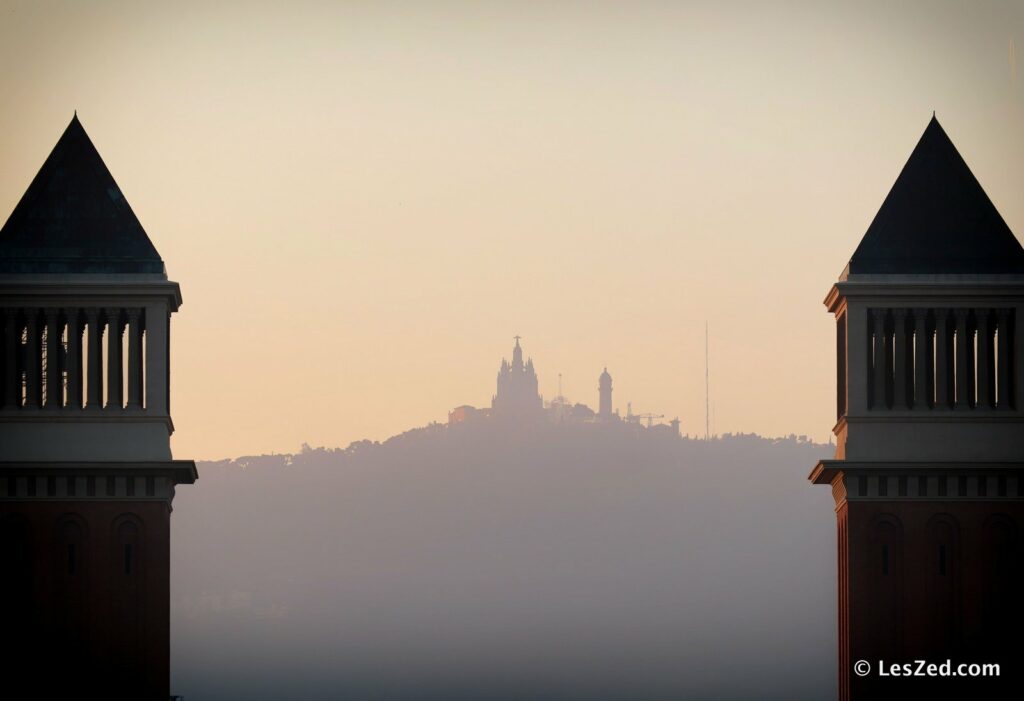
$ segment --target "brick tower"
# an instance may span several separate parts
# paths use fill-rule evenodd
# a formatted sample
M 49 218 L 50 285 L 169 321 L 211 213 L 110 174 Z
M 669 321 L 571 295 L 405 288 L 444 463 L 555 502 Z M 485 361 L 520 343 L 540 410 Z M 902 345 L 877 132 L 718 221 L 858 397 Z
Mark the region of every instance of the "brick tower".
M 983 699 L 986 693 L 1019 686 L 1022 629 L 1021 584 L 1024 454 L 1024 359 L 1018 327 L 1024 311 L 1024 251 L 934 117 L 825 303 L 837 321 L 838 391 L 835 459 L 820 461 L 811 474 L 812 483 L 830 485 L 837 508 L 839 569 L 839 699 L 917 698 L 919 694 Z M 880 677 L 878 663 L 946 662 L 1002 664 L 1000 678 Z M 861 659 L 871 664 L 869 675 L 859 676 L 853 665 Z
M 169 444 L 173 428 L 169 408 L 169 320 L 181 303 L 179 286 L 166 278 L 164 264 L 76 117 L 72 121 L 0 232 L 0 559 L 0 601 L 5 609 L 1 656 L 8 678 L 29 689 L 25 698 L 96 698 L 167 699 L 169 695 L 169 548 L 171 504 L 177 484 L 191 484 L 197 477 L 193 461 L 172 460 Z

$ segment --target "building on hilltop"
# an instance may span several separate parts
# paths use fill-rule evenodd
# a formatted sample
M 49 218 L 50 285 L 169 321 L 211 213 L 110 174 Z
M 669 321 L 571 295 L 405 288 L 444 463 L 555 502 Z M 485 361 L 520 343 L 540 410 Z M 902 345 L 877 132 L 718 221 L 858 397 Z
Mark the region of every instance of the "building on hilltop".
M 604 420 L 611 419 L 613 415 L 612 404 L 612 378 L 608 371 L 606 366 L 599 378 L 599 409 L 597 413 L 598 417 Z
M 461 405 L 449 411 L 448 418 L 448 425 L 458 424 L 477 420 L 483 418 L 489 414 L 489 410 L 483 409 L 479 409 L 470 405 Z
M 832 487 L 838 526 L 839 699 L 941 698 L 995 698 L 1021 685 L 1024 615 L 1018 596 L 1024 585 L 1024 351 L 1018 331 L 1024 314 L 1024 251 L 936 119 L 932 119 L 825 303 L 837 323 L 837 411 L 835 459 L 820 461 L 809 477 L 813 483 Z M 999 678 L 901 679 L 879 676 L 879 663 L 1001 663 Z
M 194 461 L 172 459 L 170 447 L 170 317 L 182 303 L 178 284 L 167 279 L 165 265 L 76 117 L 67 128 L 0 232 L 0 558 L 0 598 L 6 610 L 1 654 L 7 669 L 32 688 L 34 698 L 96 698 L 161 700 L 169 698 L 169 561 L 171 504 L 177 485 L 193 483 L 197 477 Z
M 451 410 L 448 415 L 448 426 L 470 424 L 487 419 L 541 420 L 552 424 L 629 423 L 639 427 L 641 418 L 647 420 L 646 428 L 656 428 L 670 430 L 679 436 L 679 420 L 675 419 L 666 425 L 656 425 L 652 422 L 663 415 L 647 414 L 635 417 L 631 412 L 624 423 L 612 408 L 612 379 L 606 366 L 599 378 L 599 408 L 597 412 L 582 402 L 573 403 L 561 393 L 561 375 L 559 381 L 559 394 L 546 404 L 538 390 L 538 379 L 532 359 L 524 361 L 520 338 L 516 336 L 511 363 L 503 358 L 497 379 L 497 392 L 492 398 L 492 407 L 481 409 L 468 405 L 461 405 Z
M 522 349 L 519 342 L 521 338 L 516 335 L 511 364 L 503 358 L 497 378 L 497 390 L 492 399 L 492 413 L 496 416 L 506 417 L 511 416 L 520 418 L 541 415 L 543 408 L 543 400 L 538 390 L 538 379 L 531 358 L 524 363 Z

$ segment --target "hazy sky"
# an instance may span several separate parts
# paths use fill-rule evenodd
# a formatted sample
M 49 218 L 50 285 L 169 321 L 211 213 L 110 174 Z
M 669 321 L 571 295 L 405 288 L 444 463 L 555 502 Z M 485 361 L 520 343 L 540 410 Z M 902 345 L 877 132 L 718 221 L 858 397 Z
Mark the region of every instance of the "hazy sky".
M 0 2 L 0 219 L 6 218 L 76 110 L 183 292 L 185 303 L 172 329 L 175 455 L 210 458 L 384 437 L 436 419 L 458 404 L 489 405 L 497 366 L 518 333 L 537 365 L 544 396 L 556 395 L 559 371 L 568 397 L 596 406 L 597 377 L 606 364 L 615 379 L 615 406 L 681 417 L 683 432 L 703 432 L 703 325 L 711 322 L 713 423 L 718 432 L 806 433 L 824 441 L 834 420 L 834 325 L 820 302 L 862 235 L 934 111 L 1013 230 L 1024 231 L 1024 87 L 1018 62 L 1024 50 L 1024 2 L 775 3 L 421 2 L 404 3 Z

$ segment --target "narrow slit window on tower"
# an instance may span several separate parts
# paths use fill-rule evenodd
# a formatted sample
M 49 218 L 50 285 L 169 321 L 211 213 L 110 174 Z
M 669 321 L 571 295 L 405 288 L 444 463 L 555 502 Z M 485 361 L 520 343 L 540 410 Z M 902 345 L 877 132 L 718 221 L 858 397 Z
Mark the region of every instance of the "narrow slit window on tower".
M 938 496 L 947 496 L 947 476 L 940 476 L 938 479 L 938 488 L 937 486 Z
M 983 475 L 977 478 L 977 496 L 982 497 L 987 497 L 987 477 Z
M 1007 480 L 1006 475 L 999 475 L 997 481 L 997 492 L 998 496 L 1003 497 L 1007 497 Z
M 959 406 L 963 401 L 965 388 L 963 387 L 965 378 L 960 377 L 959 368 L 959 358 L 963 351 L 963 340 L 958 331 L 954 329 L 953 334 L 952 354 L 950 364 L 953 382 L 953 395 L 955 403 Z
M 67 495 L 72 497 L 76 495 L 76 477 L 66 477 L 66 491 Z
M 126 327 L 120 338 L 118 351 L 121 362 L 120 375 L 119 379 L 122 389 L 122 408 L 127 404 L 128 394 L 130 383 L 135 382 L 130 377 L 129 359 L 131 355 L 130 348 L 131 331 Z
M 56 476 L 47 476 L 47 496 L 51 497 L 56 496 Z
M 918 496 L 927 496 L 928 492 L 927 481 L 927 476 L 918 476 Z
M 858 476 L 858 496 L 867 496 L 867 476 Z
M 69 347 L 68 338 L 69 326 L 65 324 L 61 326 L 61 336 L 60 349 L 62 357 L 64 360 L 61 364 L 61 396 L 59 406 L 63 407 L 68 405 L 68 375 L 66 367 L 66 360 Z
M 148 380 L 147 373 L 147 341 L 148 335 L 143 324 L 141 331 L 141 342 L 140 373 L 141 378 L 140 391 L 140 398 L 141 408 L 145 409 L 147 404 L 146 397 L 146 393 Z
M 126 495 L 130 497 L 135 496 L 135 478 L 130 476 L 126 478 Z
M 116 491 L 116 486 L 115 477 L 109 475 L 106 479 L 106 496 L 114 496 Z
M 48 386 L 51 372 L 55 363 L 49 363 L 48 352 L 48 325 L 44 320 L 40 334 L 40 371 L 37 379 L 40 386 L 40 401 L 42 406 L 46 405 L 48 401 Z
M 107 381 L 100 381 L 98 390 L 99 404 L 100 407 L 107 407 L 110 400 L 109 383 L 109 369 L 110 341 L 113 330 L 113 324 L 108 324 L 106 328 L 105 333 L 101 333 L 100 337 L 99 357 L 100 377 L 105 377 Z M 101 317 L 99 324 L 104 323 Z
M 887 359 L 888 365 L 886 374 L 887 396 L 886 401 L 892 408 L 896 408 L 896 388 L 897 376 L 896 378 L 898 364 L 897 359 L 897 352 L 903 349 L 897 349 L 897 342 L 898 334 L 896 330 L 896 322 L 894 317 L 892 331 L 886 335 L 888 346 Z
M 962 497 L 967 495 L 967 478 L 964 474 L 958 477 L 958 482 L 957 486 L 958 490 L 958 496 Z
M 152 476 L 147 476 L 145 480 L 145 484 L 146 496 L 151 497 L 155 495 L 155 478 Z
M 901 497 L 906 497 L 908 494 L 908 479 L 906 475 L 898 477 L 898 495 Z
M 882 573 L 885 577 L 889 575 L 889 544 L 882 545 Z
M 888 496 L 888 480 L 887 476 L 878 476 L 878 492 L 879 496 Z
M 20 400 L 20 406 L 26 406 L 28 398 L 28 373 L 25 367 L 28 357 L 31 352 L 28 341 L 28 331 L 27 326 L 21 326 L 21 343 L 19 349 L 20 358 L 19 363 L 21 367 L 20 376 L 21 393 Z
M 938 548 L 938 573 L 941 577 L 947 575 L 947 550 L 945 544 L 940 544 Z
M 917 403 L 917 399 L 922 395 L 922 389 L 917 386 L 918 353 L 917 350 L 919 339 L 916 332 L 912 331 L 908 337 L 909 341 L 909 381 L 911 390 L 912 406 Z
M 133 546 L 130 544 L 124 544 L 123 555 L 124 575 L 131 575 L 133 567 Z
M 971 333 L 971 346 L 972 350 L 971 357 L 971 370 L 973 390 L 971 394 L 971 402 L 973 406 L 978 406 L 982 399 L 982 393 L 979 387 L 979 364 L 984 361 L 979 358 L 978 354 L 979 350 L 979 332 L 976 330 Z
M 992 352 L 993 356 L 992 371 L 992 377 L 994 404 L 997 408 L 1002 406 L 999 394 L 1000 382 L 999 334 L 1002 330 L 997 326 L 992 336 Z
M 93 498 L 96 494 L 96 485 L 94 476 L 88 476 L 86 479 L 86 495 Z
M 93 325 L 89 323 L 85 323 L 81 336 L 80 348 L 81 352 L 79 364 L 79 373 L 81 388 L 81 398 L 84 405 L 88 404 L 89 390 L 89 369 L 90 365 L 89 350 L 90 345 L 89 336 L 95 332 Z

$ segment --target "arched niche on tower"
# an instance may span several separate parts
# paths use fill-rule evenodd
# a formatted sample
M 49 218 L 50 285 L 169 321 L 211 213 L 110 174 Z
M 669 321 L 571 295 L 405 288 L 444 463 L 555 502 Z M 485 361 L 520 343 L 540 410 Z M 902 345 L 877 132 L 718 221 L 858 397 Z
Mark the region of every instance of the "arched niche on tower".
M 56 536 L 51 568 L 58 595 L 55 600 L 51 632 L 54 638 L 52 643 L 60 647 L 67 655 L 63 659 L 74 660 L 85 659 L 89 645 L 90 585 L 90 571 L 92 564 L 90 560 L 89 529 L 87 521 L 78 513 L 70 512 L 59 515 L 55 522 Z
M 950 650 L 952 645 L 962 638 L 961 578 L 962 570 L 961 526 L 957 518 L 949 513 L 938 513 L 930 517 L 925 526 L 923 548 L 918 552 L 921 571 L 923 602 L 927 615 L 922 617 L 922 623 L 927 629 L 923 638 L 935 652 Z
M 112 521 L 110 533 L 109 578 L 111 601 L 112 630 L 117 632 L 117 637 L 111 641 L 113 653 L 120 660 L 130 663 L 121 667 L 141 676 L 143 672 L 139 667 L 143 659 L 141 648 L 146 621 L 144 615 L 145 533 L 144 522 L 134 513 L 123 513 Z
M 0 519 L 0 600 L 6 603 L 4 618 L 4 634 L 0 636 L 0 654 L 11 669 L 27 669 L 32 662 L 32 655 L 39 650 L 43 641 L 37 617 L 39 610 L 35 603 L 36 577 L 36 551 L 35 534 L 28 518 L 18 513 L 2 513 Z
M 870 606 L 871 611 L 865 611 L 866 631 L 874 649 L 886 654 L 894 654 L 902 648 L 903 640 L 905 569 L 905 531 L 903 521 L 893 513 L 884 513 L 876 516 L 869 525 L 865 569 L 868 595 L 864 600 L 865 605 Z
M 1012 647 L 1017 637 L 1024 618 L 1020 609 L 1019 598 L 1022 582 L 1022 545 L 1018 524 L 1007 513 L 994 513 L 986 518 L 981 529 L 980 553 L 982 624 L 988 634 L 983 642 L 984 647 L 994 653 L 1004 653 Z

